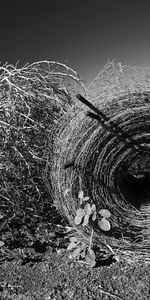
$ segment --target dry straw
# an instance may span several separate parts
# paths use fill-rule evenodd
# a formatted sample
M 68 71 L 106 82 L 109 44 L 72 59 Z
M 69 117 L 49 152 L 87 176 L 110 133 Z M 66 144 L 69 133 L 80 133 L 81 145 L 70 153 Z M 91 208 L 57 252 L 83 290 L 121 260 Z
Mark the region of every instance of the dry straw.
M 39 183 L 33 180 L 35 174 L 43 180 L 57 208 L 69 222 L 87 241 L 90 237 L 91 227 L 75 226 L 74 220 L 79 204 L 78 194 L 81 189 L 96 206 L 97 211 L 107 208 L 111 213 L 110 221 L 111 225 L 110 232 L 105 233 L 98 227 L 94 226 L 94 241 L 106 249 L 133 261 L 145 260 L 149 263 L 150 245 L 149 241 L 150 231 L 150 213 L 149 196 L 145 195 L 146 200 L 136 198 L 132 189 L 132 193 L 126 183 L 129 175 L 136 181 L 144 174 L 150 174 L 149 138 L 150 119 L 149 115 L 150 91 L 150 67 L 140 68 L 124 66 L 120 63 L 113 61 L 108 61 L 106 65 L 100 69 L 97 76 L 86 89 L 76 72 L 63 64 L 50 61 L 42 61 L 20 67 L 6 64 L 0 68 L 0 88 L 1 118 L 0 122 L 2 139 L 1 146 L 1 198 L 2 207 L 6 207 L 13 216 L 16 204 L 19 212 L 25 219 L 24 207 L 32 204 L 41 203 L 44 194 Z M 100 119 L 87 105 L 75 97 L 76 93 L 80 93 L 95 107 L 101 112 L 104 117 Z M 34 218 L 38 216 L 35 211 Z
M 67 113 L 70 106 L 74 103 L 71 96 L 79 82 L 81 87 L 83 84 L 75 71 L 63 64 L 51 61 L 41 61 L 27 64 L 19 69 L 18 63 L 14 66 L 7 64 L 0 66 L 0 162 L 0 197 L 1 207 L 0 211 L 1 221 L 1 233 L 7 230 L 13 233 L 13 240 L 16 231 L 12 228 L 29 225 L 33 227 L 41 221 L 52 222 L 55 218 L 52 207 L 52 186 L 50 180 L 49 182 L 53 152 L 53 145 L 55 137 L 57 133 L 57 125 L 61 122 L 61 118 Z
M 142 185 L 142 181 L 150 175 L 150 155 L 149 151 L 150 147 L 149 131 L 150 125 L 149 109 L 150 97 L 150 71 L 149 67 L 141 68 L 124 66 L 120 63 L 113 61 L 108 61 L 106 65 L 100 70 L 98 75 L 87 88 L 86 93 L 81 94 L 86 98 L 84 100 L 79 94 L 74 104 L 62 120 L 58 127 L 58 133 L 55 142 L 55 153 L 52 166 L 52 180 L 54 189 L 55 201 L 57 207 L 69 221 L 86 239 L 89 239 L 91 227 L 75 226 L 74 222 L 75 214 L 79 206 L 78 191 L 83 190 L 85 195 L 90 197 L 91 201 L 95 204 L 98 211 L 103 208 L 108 209 L 111 213 L 110 221 L 111 225 L 111 229 L 109 233 L 105 234 L 96 226 L 94 228 L 94 241 L 105 248 L 113 250 L 113 252 L 120 255 L 126 259 L 133 261 L 137 261 L 142 260 L 148 262 L 150 261 L 150 244 L 149 240 L 150 234 L 150 199 L 148 185 Z M 92 105 L 100 111 L 101 118 L 90 109 Z M 144 188 L 148 189 L 147 193 L 143 199 L 144 192 Z M 137 186 L 141 184 L 141 190 L 133 190 L 139 187 Z

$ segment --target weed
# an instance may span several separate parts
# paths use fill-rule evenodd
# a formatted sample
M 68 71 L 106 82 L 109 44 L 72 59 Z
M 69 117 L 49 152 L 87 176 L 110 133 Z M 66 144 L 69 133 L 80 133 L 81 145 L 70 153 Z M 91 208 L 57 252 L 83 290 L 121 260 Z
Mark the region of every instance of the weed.
M 78 237 L 74 236 L 70 237 L 70 242 L 67 248 L 67 250 L 71 251 L 71 253 L 70 258 L 74 258 L 78 261 L 86 263 L 92 267 L 96 264 L 96 259 L 94 251 L 92 249 L 92 240 L 94 231 L 92 228 L 90 239 L 88 244 L 82 239 Z M 79 200 L 79 207 L 76 212 L 76 215 L 74 221 L 76 225 L 78 225 L 82 224 L 82 226 L 87 226 L 89 223 L 90 217 L 94 223 L 95 220 L 96 221 L 98 213 L 97 213 L 96 209 L 96 205 L 92 203 L 89 203 L 89 197 L 84 197 L 84 192 L 81 190 L 78 195 Z M 99 227 L 104 231 L 109 231 L 111 227 L 110 224 L 111 223 L 107 220 L 111 215 L 108 209 L 101 209 L 98 214 L 102 217 L 98 222 Z

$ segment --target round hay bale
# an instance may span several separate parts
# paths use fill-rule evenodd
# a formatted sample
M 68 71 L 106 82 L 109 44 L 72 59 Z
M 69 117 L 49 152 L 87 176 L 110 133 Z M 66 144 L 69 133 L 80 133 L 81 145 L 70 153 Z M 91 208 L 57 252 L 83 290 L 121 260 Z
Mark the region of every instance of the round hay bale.
M 100 70 L 98 75 L 95 79 L 89 86 L 83 96 L 93 105 L 87 104 L 78 94 L 77 99 L 73 98 L 74 103 L 69 108 L 67 112 L 61 120 L 57 127 L 57 133 L 54 142 L 54 153 L 52 161 L 52 167 L 51 178 L 53 189 L 53 195 L 56 206 L 73 227 L 77 230 L 88 240 L 91 233 L 91 229 L 94 229 L 94 241 L 108 249 L 112 249 L 114 253 L 119 254 L 129 260 L 138 261 L 143 259 L 148 262 L 150 261 L 150 186 L 150 93 L 149 68 L 132 68 L 113 61 L 108 63 Z M 83 190 L 85 196 L 89 196 L 91 203 L 96 204 L 96 210 L 107 209 L 111 214 L 110 218 L 111 230 L 106 232 L 102 231 L 96 223 L 86 226 L 76 225 L 74 221 L 77 209 L 79 208 L 79 200 L 78 193 Z M 91 110 L 92 105 L 99 110 L 101 116 Z

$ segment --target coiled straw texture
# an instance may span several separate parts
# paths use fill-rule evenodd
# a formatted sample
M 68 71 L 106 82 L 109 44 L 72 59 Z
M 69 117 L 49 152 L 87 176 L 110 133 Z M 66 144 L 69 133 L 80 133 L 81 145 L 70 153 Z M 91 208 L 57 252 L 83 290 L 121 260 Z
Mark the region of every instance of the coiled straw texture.
M 54 152 L 51 177 L 55 202 L 56 206 L 70 223 L 74 227 L 81 232 L 85 239 L 89 238 L 91 231 L 91 226 L 84 227 L 75 225 L 74 220 L 76 212 L 79 206 L 78 194 L 80 190 L 84 191 L 85 196 L 89 196 L 91 201 L 95 203 L 97 211 L 103 208 L 109 209 L 111 216 L 110 218 L 111 228 L 110 232 L 103 232 L 98 226 L 94 225 L 94 239 L 98 244 L 107 245 L 116 253 L 120 253 L 124 257 L 133 261 L 143 259 L 149 263 L 150 257 L 150 194 L 146 193 L 145 199 L 141 191 L 141 198 L 135 197 L 136 191 L 130 189 L 126 183 L 130 175 L 137 183 L 142 173 L 150 175 L 150 87 L 149 74 L 150 70 L 148 67 L 140 68 L 124 66 L 120 63 L 113 61 L 109 62 L 100 70 L 97 76 L 82 95 L 106 117 L 106 120 L 98 119 L 92 112 L 90 108 L 76 98 L 73 98 L 74 103 L 68 110 L 57 127 L 57 133 L 54 144 Z M 64 168 L 64 165 L 71 163 L 69 167 Z

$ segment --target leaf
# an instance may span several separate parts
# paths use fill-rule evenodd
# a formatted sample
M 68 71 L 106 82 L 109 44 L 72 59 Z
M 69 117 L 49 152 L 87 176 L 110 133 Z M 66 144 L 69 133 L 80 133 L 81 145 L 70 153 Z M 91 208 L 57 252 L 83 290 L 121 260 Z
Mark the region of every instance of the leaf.
M 94 214 L 92 216 L 92 220 L 95 221 L 96 219 L 96 212 L 94 212 Z
M 81 251 L 85 250 L 87 246 L 85 242 L 82 241 L 80 247 Z
M 84 209 L 80 208 L 78 210 L 77 208 L 76 215 L 81 216 L 83 217 L 85 214 L 85 213 Z
M 0 241 L 0 247 L 4 246 L 5 243 L 2 241 Z
M 89 200 L 89 199 L 88 195 L 87 197 L 84 197 L 83 200 L 84 202 Z
M 78 258 L 81 250 L 79 247 L 75 249 L 72 253 L 72 257 L 77 258 Z
M 80 224 L 82 220 L 84 215 L 85 215 L 85 213 L 84 209 L 80 208 L 76 211 L 76 216 L 74 220 L 75 222 L 75 224 L 79 225 Z
M 87 254 L 90 259 L 95 260 L 96 258 L 94 251 L 90 248 L 88 248 Z
M 80 191 L 78 195 L 79 200 L 80 199 L 83 199 L 84 194 L 83 191 Z
M 96 264 L 96 261 L 91 259 L 86 255 L 85 258 L 86 262 L 92 267 Z
M 70 243 L 67 248 L 67 250 L 70 250 L 76 247 L 78 245 L 75 243 Z
M 112 214 L 108 211 L 110 210 L 105 209 L 101 209 L 99 212 L 102 217 L 109 218 L 111 215 Z
M 94 267 L 96 263 L 96 261 L 95 260 L 91 260 L 89 264 L 91 266 L 89 267 Z
M 94 211 L 95 213 L 96 209 L 96 205 L 94 204 L 93 203 L 91 207 L 92 211 Z
M 77 215 L 74 220 L 76 225 L 79 225 L 81 222 L 83 218 L 84 217 L 80 216 Z
M 85 213 L 86 215 L 90 215 L 92 212 L 91 207 L 89 203 L 87 203 L 84 208 Z
M 68 196 L 67 195 L 70 191 L 71 190 L 67 188 L 64 192 L 64 196 Z
M 70 237 L 70 241 L 73 243 L 78 242 L 78 241 L 77 237 Z
M 110 223 L 104 216 L 102 219 L 98 221 L 98 224 L 102 230 L 107 231 L 109 231 L 111 227 L 110 224 Z
M 88 225 L 89 219 L 89 215 L 87 215 L 89 214 L 85 215 L 83 225 L 84 226 Z
M 86 253 L 85 259 L 90 266 L 93 267 L 96 263 L 95 259 L 96 259 L 94 251 L 90 248 L 88 248 L 87 255 Z
M 85 258 L 85 250 L 83 250 L 80 254 L 81 258 Z

